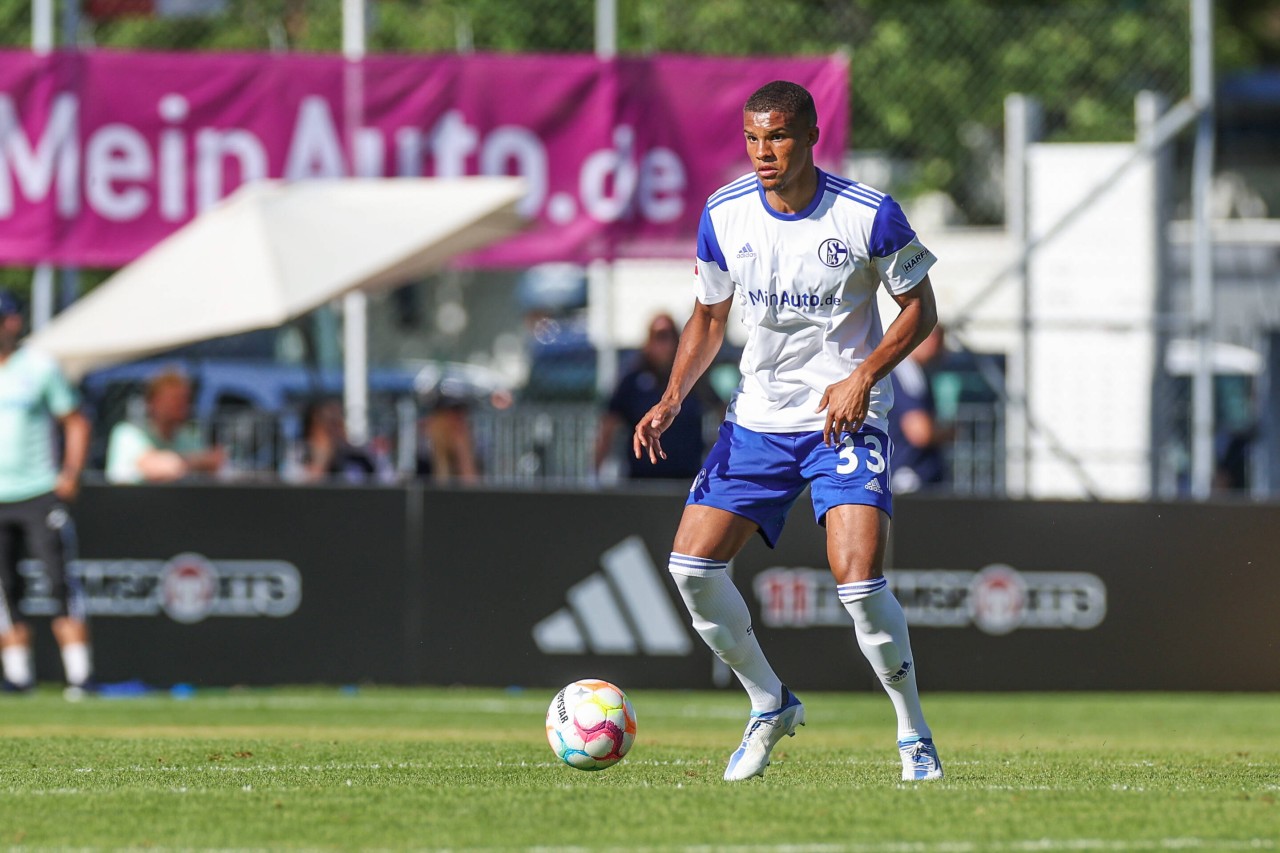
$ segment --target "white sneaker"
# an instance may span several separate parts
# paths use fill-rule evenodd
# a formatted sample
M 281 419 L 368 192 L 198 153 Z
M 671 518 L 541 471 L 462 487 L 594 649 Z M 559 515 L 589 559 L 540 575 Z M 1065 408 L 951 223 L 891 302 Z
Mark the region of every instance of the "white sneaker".
M 907 781 L 924 781 L 942 779 L 945 774 L 932 739 L 921 738 L 907 741 L 899 741 L 898 745 L 903 767 L 902 780 Z
M 798 726 L 805 724 L 804 705 L 783 685 L 782 706 L 777 711 L 763 712 L 752 712 L 741 745 L 731 756 L 724 775 L 725 781 L 740 781 L 756 776 L 762 776 L 770 762 L 770 753 L 783 736 L 794 736 Z

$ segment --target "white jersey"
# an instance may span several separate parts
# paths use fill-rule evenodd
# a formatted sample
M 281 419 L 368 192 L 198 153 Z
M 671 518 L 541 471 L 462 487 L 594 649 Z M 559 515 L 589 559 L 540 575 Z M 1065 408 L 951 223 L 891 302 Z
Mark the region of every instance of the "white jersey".
M 890 293 L 901 294 L 919 284 L 935 261 L 935 256 L 919 242 L 899 206 L 890 196 L 855 182 L 818 170 L 818 190 L 807 208 L 793 215 L 773 211 L 754 172 L 727 185 L 709 197 L 699 225 L 695 295 L 702 304 L 716 304 L 736 294 L 748 334 L 740 365 L 742 376 L 725 418 L 754 431 L 774 433 L 821 430 L 827 413 L 815 411 L 827 387 L 848 377 L 879 343 L 884 335 L 876 301 L 876 290 L 882 283 Z M 888 376 L 873 387 L 866 422 L 882 429 L 893 398 Z

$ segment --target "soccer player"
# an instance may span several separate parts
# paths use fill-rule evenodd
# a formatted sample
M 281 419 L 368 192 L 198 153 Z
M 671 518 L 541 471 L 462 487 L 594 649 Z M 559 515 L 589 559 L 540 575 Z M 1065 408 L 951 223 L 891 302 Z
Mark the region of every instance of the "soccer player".
M 78 494 L 80 475 L 86 458 L 90 432 L 88 421 L 78 410 L 78 397 L 51 358 L 18 344 L 24 327 L 20 303 L 13 294 L 0 290 L 0 652 L 6 689 L 24 691 L 34 686 L 31 630 L 18 611 L 23 585 L 18 569 L 18 544 L 24 542 L 29 553 L 42 561 L 51 596 L 59 608 L 51 625 L 61 652 L 69 699 L 79 698 L 89 686 L 92 672 L 88 630 L 81 598 L 74 580 L 67 576 L 65 564 L 74 546 L 74 526 L 66 505 Z M 63 429 L 64 447 L 61 466 L 56 468 L 51 438 L 55 421 Z
M 777 80 L 755 91 L 743 108 L 745 143 L 754 170 L 709 196 L 698 233 L 694 312 L 685 327 L 665 395 L 634 428 L 633 451 L 654 461 L 664 456 L 661 439 L 691 388 L 722 345 L 732 296 L 740 302 L 748 335 L 740 365 L 742 376 L 715 444 L 694 481 L 674 541 L 669 567 L 701 638 L 737 674 L 753 706 L 741 745 L 730 757 L 724 778 L 733 782 L 764 774 L 773 746 L 804 723 L 804 706 L 776 675 L 754 635 L 746 603 L 726 571 L 729 562 L 755 532 L 772 548 L 793 502 L 808 484 L 818 522 L 826 527 L 827 553 L 841 602 L 851 615 L 858 645 L 883 684 L 896 711 L 898 746 L 905 780 L 940 779 L 944 772 L 921 708 L 905 616 L 881 572 L 891 512 L 891 447 L 884 430 L 892 395 L 889 373 L 936 325 L 935 299 L 927 273 L 936 258 L 918 240 L 897 203 L 888 195 L 816 168 L 812 152 L 820 136 L 813 98 L 801 85 Z M 875 301 L 882 284 L 902 310 L 884 331 Z

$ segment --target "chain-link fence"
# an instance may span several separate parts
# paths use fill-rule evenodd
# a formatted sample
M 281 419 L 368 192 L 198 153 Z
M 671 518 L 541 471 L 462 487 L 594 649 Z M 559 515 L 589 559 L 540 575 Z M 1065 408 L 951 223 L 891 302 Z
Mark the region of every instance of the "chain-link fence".
M 766 7 L 737 0 L 617 0 L 616 46 L 619 54 L 788 55 L 845 54 L 850 67 L 850 142 L 857 162 L 871 170 L 868 179 L 907 203 L 926 204 L 956 226 L 989 226 L 1004 223 L 1004 104 L 1010 92 L 1029 94 L 1042 104 L 1044 141 L 1133 141 L 1135 94 L 1153 90 L 1175 101 L 1189 91 L 1190 17 L 1187 0 L 1087 0 L 1083 2 L 896 2 L 892 0 L 777 0 Z M 339 52 L 342 45 L 341 0 L 54 0 L 54 42 L 59 49 L 210 51 Z M 595 0 L 367 0 L 366 52 L 412 54 L 489 52 L 590 53 L 595 49 Z M 969 442 L 953 455 L 956 479 L 968 493 L 998 493 L 1004 484 L 999 460 L 1004 434 L 998 402 L 960 399 L 968 420 L 958 431 Z M 1216 63 L 1220 73 L 1250 66 L 1262 49 L 1248 19 L 1233 6 L 1217 9 Z M 30 4 L 0 3 L 0 48 L 29 49 L 34 37 Z M 1187 419 L 1185 397 L 1175 379 L 1152 417 L 1171 435 L 1180 434 Z M 1265 290 L 1275 284 L 1275 250 L 1263 247 L 1263 265 L 1248 272 L 1261 303 L 1272 304 Z M 1178 475 L 1158 466 L 1176 465 L 1176 441 L 1153 450 L 1154 479 L 1175 493 Z M 4 283 L 25 290 L 30 270 L 0 270 Z M 1264 336 L 1255 322 L 1234 337 L 1248 348 Z M 1184 308 L 1172 297 L 1160 322 L 1173 326 Z M 436 348 L 432 357 L 466 360 L 472 353 Z M 1175 182 L 1173 203 L 1185 209 L 1186 179 Z M 453 274 L 464 290 L 472 274 Z M 582 414 L 575 408 L 565 422 L 578 424 Z

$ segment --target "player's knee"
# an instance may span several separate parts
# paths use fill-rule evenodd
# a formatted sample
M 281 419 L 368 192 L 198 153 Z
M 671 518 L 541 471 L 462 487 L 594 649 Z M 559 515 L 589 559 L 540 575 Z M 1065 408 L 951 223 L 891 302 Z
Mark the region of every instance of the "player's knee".
M 714 591 L 725 576 L 726 563 L 718 563 L 700 558 L 689 557 L 676 553 L 672 553 L 668 567 L 677 588 L 690 611 L 696 614 L 699 602 L 714 595 Z

